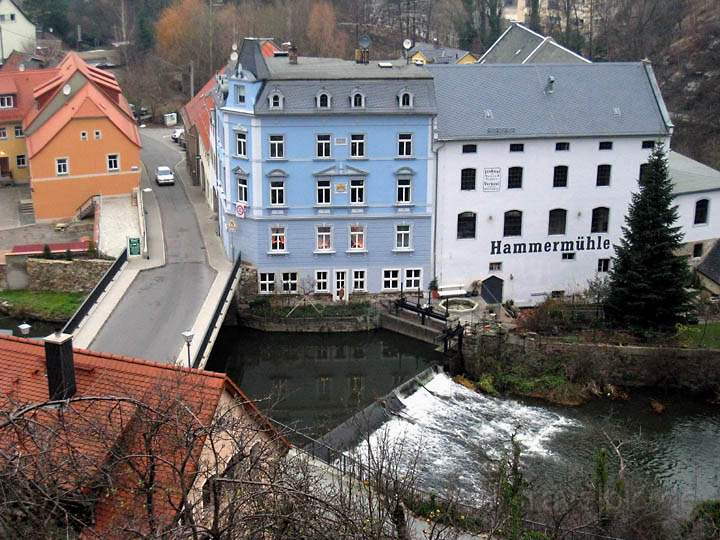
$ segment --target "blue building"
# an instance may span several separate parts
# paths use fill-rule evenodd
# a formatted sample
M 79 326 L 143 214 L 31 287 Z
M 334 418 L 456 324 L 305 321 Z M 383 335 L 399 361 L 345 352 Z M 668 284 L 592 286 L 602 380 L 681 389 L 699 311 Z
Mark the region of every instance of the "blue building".
M 297 293 L 310 290 L 346 298 L 352 294 L 427 289 L 430 277 L 435 164 L 431 141 L 436 108 L 432 77 L 425 68 L 400 62 L 358 63 L 337 59 L 298 57 L 294 50 L 268 58 L 262 56 L 259 40 L 247 39 L 219 79 L 214 124 L 219 225 L 228 256 L 249 262 L 257 268 L 259 293 Z

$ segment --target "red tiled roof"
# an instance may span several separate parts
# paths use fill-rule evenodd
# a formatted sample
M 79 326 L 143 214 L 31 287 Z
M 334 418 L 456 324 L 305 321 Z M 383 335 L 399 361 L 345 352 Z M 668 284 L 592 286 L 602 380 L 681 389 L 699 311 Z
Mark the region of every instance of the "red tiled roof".
M 210 150 L 210 118 L 211 112 L 214 107 L 214 100 L 210 94 L 217 82 L 214 75 L 191 100 L 187 103 L 183 109 L 183 115 L 190 121 L 190 126 L 185 126 L 188 128 L 195 126 L 206 150 Z
M 265 40 L 261 45 L 261 51 L 264 57 L 273 57 L 275 52 L 282 50 L 271 40 Z
M 0 123 L 16 121 L 21 122 L 26 115 L 34 106 L 33 90 L 36 86 L 44 83 L 51 78 L 55 77 L 58 73 L 57 69 L 43 69 L 19 71 L 10 69 L 6 68 L 0 71 L 0 93 L 15 94 L 15 107 L 10 109 L 0 109 Z
M 53 243 L 47 244 L 50 249 L 51 253 L 64 253 L 68 250 L 72 252 L 84 252 L 89 250 L 89 239 L 85 238 L 75 242 L 71 242 Z M 44 253 L 45 244 L 26 244 L 22 245 L 14 245 L 12 248 L 12 253 L 15 254 L 34 255 Z
M 59 463 L 70 464 L 62 479 L 70 488 L 89 489 L 93 486 L 82 485 L 95 473 L 107 472 L 108 459 L 119 444 L 141 457 L 124 459 L 112 469 L 113 490 L 99 497 L 95 505 L 95 531 L 107 534 L 102 538 L 120 538 L 115 533 L 135 517 L 142 518 L 144 499 L 136 493 L 138 477 L 131 474 L 130 466 L 142 468 L 147 465 L 142 444 L 143 424 L 148 418 L 135 403 L 116 400 L 77 401 L 59 415 L 56 409 L 40 409 L 33 417 L 37 425 L 49 426 L 52 435 L 42 441 L 51 449 L 38 446 L 39 430 L 34 430 L 32 439 L 20 430 L 12 432 L 14 437 L 5 436 L 0 443 L 2 447 L 27 456 L 37 455 L 44 448 L 43 455 L 60 456 Z M 188 411 L 192 421 L 200 427 L 209 425 L 216 414 L 223 391 L 241 399 L 248 414 L 271 433 L 273 428 L 236 385 L 223 374 L 184 368 L 115 355 L 75 349 L 74 358 L 77 391 L 74 398 L 106 397 L 135 399 L 154 409 L 168 408 L 175 399 L 182 401 L 182 411 Z M 44 344 L 40 341 L 0 335 L 0 411 L 8 412 L 24 405 L 45 402 L 48 398 Z M 170 421 L 166 432 L 161 431 L 153 443 L 158 456 L 162 456 L 155 473 L 156 515 L 165 517 L 169 523 L 178 517 L 177 504 L 181 498 L 180 485 L 189 488 L 196 474 L 195 464 L 204 444 L 204 437 L 196 438 L 192 449 L 171 445 L 175 425 Z M 177 467 L 178 461 L 189 457 L 189 451 L 192 455 L 184 469 Z M 178 470 L 183 470 L 182 478 L 178 476 Z

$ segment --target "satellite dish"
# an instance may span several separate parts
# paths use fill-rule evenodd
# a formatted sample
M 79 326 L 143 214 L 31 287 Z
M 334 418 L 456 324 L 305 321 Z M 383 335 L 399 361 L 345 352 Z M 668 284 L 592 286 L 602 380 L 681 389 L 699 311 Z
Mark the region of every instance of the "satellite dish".
M 412 40 L 408 39 L 405 39 L 403 42 L 403 47 L 406 51 L 411 49 L 413 45 Z
M 238 50 L 238 46 L 237 43 L 233 43 L 232 45 L 232 49 L 233 51 L 237 51 Z
M 233 51 L 230 56 L 231 61 L 235 62 L 236 61 L 238 60 L 239 56 L 237 52 Z
M 67 84 L 63 87 L 62 91 L 65 96 L 69 96 L 72 90 L 72 87 L 68 84 Z
M 359 38 L 359 42 L 358 43 L 360 48 L 363 49 L 369 49 L 372 43 L 372 42 L 369 36 L 365 35 L 364 35 Z

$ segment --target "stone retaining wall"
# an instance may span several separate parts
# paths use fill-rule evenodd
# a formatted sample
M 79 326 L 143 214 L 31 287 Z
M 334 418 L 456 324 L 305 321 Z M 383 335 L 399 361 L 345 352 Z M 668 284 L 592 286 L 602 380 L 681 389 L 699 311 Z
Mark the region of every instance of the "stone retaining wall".
M 288 318 L 280 319 L 276 318 L 270 319 L 256 316 L 245 313 L 239 313 L 239 325 L 254 329 L 269 332 L 325 333 L 338 333 L 372 331 L 378 328 L 378 319 L 376 315 L 371 315 L 355 317 L 328 317 L 316 319 L 302 318 Z
M 424 326 L 418 322 L 414 322 L 405 318 L 382 312 L 381 311 L 379 319 L 380 326 L 385 329 L 391 331 L 437 346 L 442 345 L 438 338 L 441 332 L 438 328 L 430 326 Z
M 27 288 L 34 290 L 46 290 L 68 292 L 87 292 L 93 289 L 114 262 L 110 260 L 94 259 L 75 259 L 71 261 L 61 260 L 35 259 L 29 258 L 26 263 L 26 270 L 28 278 Z

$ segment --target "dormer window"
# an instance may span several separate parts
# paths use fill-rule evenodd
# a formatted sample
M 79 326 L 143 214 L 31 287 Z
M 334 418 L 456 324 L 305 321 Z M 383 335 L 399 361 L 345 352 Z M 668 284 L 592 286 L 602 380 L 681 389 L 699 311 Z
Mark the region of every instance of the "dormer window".
M 14 106 L 14 96 L 12 95 L 1 95 L 0 98 L 0 109 L 4 109 L 13 108 Z
M 365 106 L 365 98 L 363 94 L 359 92 L 355 92 L 351 97 L 351 104 L 352 108 L 364 108 Z
M 398 103 L 400 108 L 413 108 L 413 94 L 407 91 L 402 91 L 398 97 Z
M 269 103 L 269 109 L 283 109 L 283 96 L 278 92 L 274 92 L 268 97 Z
M 318 94 L 316 98 L 316 102 L 317 108 L 322 109 L 329 109 L 331 106 L 331 97 L 327 92 L 323 92 Z

